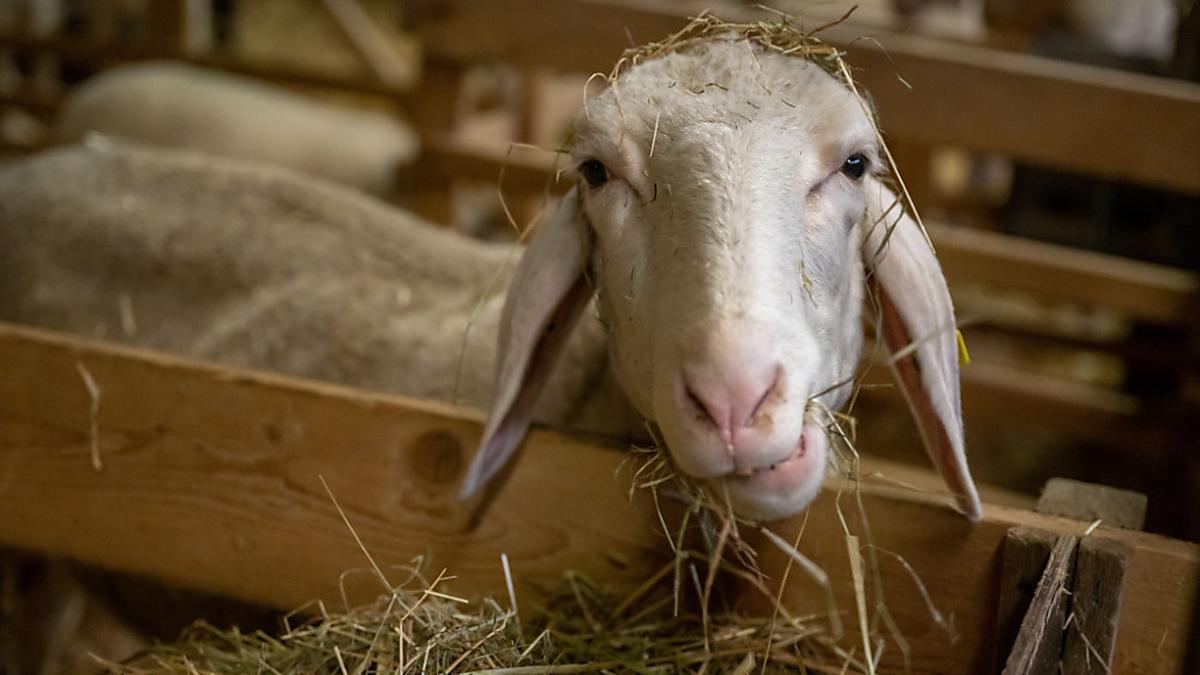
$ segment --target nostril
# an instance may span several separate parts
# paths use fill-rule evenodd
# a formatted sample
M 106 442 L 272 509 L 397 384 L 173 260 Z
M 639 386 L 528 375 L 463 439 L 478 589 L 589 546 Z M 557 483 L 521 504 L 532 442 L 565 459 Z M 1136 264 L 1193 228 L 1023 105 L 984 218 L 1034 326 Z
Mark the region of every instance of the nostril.
M 694 376 L 682 377 L 681 388 L 682 398 L 702 422 L 711 423 L 727 443 L 731 443 L 738 429 L 753 427 L 763 422 L 767 413 L 774 408 L 781 396 L 783 373 L 780 364 L 773 364 L 756 372 L 724 372 L 716 377 Z
M 712 405 L 697 393 L 690 384 L 685 383 L 685 394 L 688 400 L 697 411 L 710 422 L 719 429 L 728 432 L 728 411 L 719 406 Z
M 753 426 L 760 411 L 764 411 L 764 408 L 769 408 L 768 399 L 775 395 L 781 384 L 782 366 L 777 366 L 773 372 L 773 376 L 770 383 L 758 398 L 750 412 L 744 419 L 741 426 L 748 427 Z

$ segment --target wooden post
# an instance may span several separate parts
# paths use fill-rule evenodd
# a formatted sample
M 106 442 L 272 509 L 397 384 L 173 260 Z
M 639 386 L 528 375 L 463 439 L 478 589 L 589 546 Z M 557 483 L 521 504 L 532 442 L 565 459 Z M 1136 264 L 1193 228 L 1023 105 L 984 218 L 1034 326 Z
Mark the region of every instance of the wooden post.
M 459 128 L 465 114 L 462 104 L 462 88 L 466 70 L 464 66 L 454 63 L 429 59 L 424 63 L 420 88 L 410 99 L 410 116 L 423 136 L 431 134 L 453 135 Z M 412 197 L 409 207 L 420 215 L 433 222 L 448 226 L 455 226 L 457 221 L 454 205 L 454 180 L 448 180 L 441 186 L 426 185 Z
M 997 620 L 997 663 L 1004 659 L 1004 673 L 1059 673 L 1071 675 L 1111 671 L 1115 649 L 1124 585 L 1133 551 L 1119 543 L 1085 535 L 1071 544 L 1069 558 L 1054 553 L 1067 544 L 1049 533 L 1012 528 L 1006 536 Z M 1046 484 L 1036 509 L 1040 513 L 1137 530 L 1144 524 L 1147 499 L 1140 493 L 1055 477 Z M 1042 597 L 1043 585 L 1056 582 L 1061 577 L 1061 607 Z M 1030 581 L 1041 576 L 1036 592 L 1030 594 Z M 1019 631 L 1013 629 L 1022 614 Z
M 1065 635 L 1062 662 L 1062 675 L 1083 675 L 1110 671 L 1118 627 L 1124 582 L 1132 551 L 1121 543 L 1085 537 L 1080 542 L 1077 554 L 1074 584 L 1071 596 L 1071 622 Z
M 1054 675 L 1058 673 L 1062 650 L 1064 630 L 1070 605 L 1069 594 L 1071 589 L 1077 540 L 1073 535 L 1056 536 L 1044 570 L 1028 610 L 1025 614 L 1002 675 Z
M 1144 525 L 1148 500 L 1146 495 L 1137 492 L 1062 478 L 1053 478 L 1046 483 L 1037 504 L 1037 512 L 1066 517 L 1087 522 L 1099 521 L 1108 526 L 1141 531 Z
M 13 51 L 0 45 L 0 95 L 10 95 L 15 93 L 19 85 L 18 76 L 13 58 Z M 18 22 L 16 8 L 13 3 L 0 3 L 0 33 L 8 33 L 13 32 Z
M 145 21 L 146 39 L 151 46 L 165 50 L 168 54 L 195 56 L 209 52 L 213 44 L 211 3 L 206 0 L 154 0 L 145 6 Z
M 1125 578 L 1132 551 L 1118 543 L 1085 537 L 1079 543 L 1070 603 L 1071 621 L 1064 639 L 1062 655 L 1062 675 L 1088 675 L 1094 672 L 1111 670 Z M 1037 512 L 1139 531 L 1144 525 L 1148 499 L 1145 495 L 1137 492 L 1061 478 L 1052 478 L 1045 486 L 1036 508 Z
M 996 672 L 1003 670 L 1013 646 L 1021 629 L 1023 620 L 1030 606 L 1039 583 L 1047 566 L 1056 538 L 1052 533 L 1035 529 L 1014 527 L 1008 532 L 1003 546 L 1001 569 L 1001 581 L 998 597 L 996 630 Z
M 60 61 L 58 55 L 51 51 L 40 51 L 35 55 L 32 74 L 29 80 L 29 87 L 35 96 L 42 99 L 48 99 L 58 94 L 61 87 L 59 79 Z M 56 38 L 62 22 L 62 8 L 60 0 L 30 0 L 29 5 L 28 27 L 30 34 L 37 38 Z

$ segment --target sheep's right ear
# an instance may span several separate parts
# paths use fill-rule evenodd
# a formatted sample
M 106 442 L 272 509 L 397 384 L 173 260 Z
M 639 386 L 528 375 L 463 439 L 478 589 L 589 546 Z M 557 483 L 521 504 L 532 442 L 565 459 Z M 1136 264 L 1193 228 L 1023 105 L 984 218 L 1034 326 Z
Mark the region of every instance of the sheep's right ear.
M 460 490 L 461 500 L 470 497 L 502 468 L 523 440 L 530 424 L 533 407 L 555 361 L 565 345 L 571 329 L 591 298 L 592 290 L 586 274 L 591 252 L 592 233 L 586 223 L 577 189 L 572 189 L 562 200 L 555 211 L 539 225 L 533 234 L 509 288 L 499 328 L 497 362 L 497 378 L 490 411 L 480 445 Z

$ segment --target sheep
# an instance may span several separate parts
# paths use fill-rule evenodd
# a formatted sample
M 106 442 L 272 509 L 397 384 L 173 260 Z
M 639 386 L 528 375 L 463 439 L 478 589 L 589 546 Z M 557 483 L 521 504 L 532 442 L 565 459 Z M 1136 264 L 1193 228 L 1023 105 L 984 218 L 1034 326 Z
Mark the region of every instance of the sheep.
M 146 62 L 113 69 L 90 79 L 68 96 L 50 132 L 53 140 L 60 143 L 79 142 L 92 132 L 168 147 L 197 150 L 223 156 L 269 162 L 322 177 L 378 195 L 391 196 L 396 168 L 413 160 L 417 152 L 416 135 L 396 118 L 385 114 L 315 101 L 247 78 L 172 62 Z
M 86 145 L 57 148 L 0 170 L 0 320 L 23 323 L 213 360 L 372 389 L 484 408 L 491 386 L 495 327 L 516 248 L 470 240 L 354 191 L 273 166 L 95 138 Z M 614 428 L 623 411 L 619 391 L 590 387 L 603 368 L 602 337 L 594 328 L 583 330 L 567 352 L 538 421 L 607 434 L 624 434 L 638 423 L 630 411 L 624 427 Z
M 636 411 L 656 426 L 672 459 L 685 474 L 710 482 L 743 516 L 771 521 L 801 511 L 816 497 L 831 453 L 826 429 L 850 396 L 863 341 L 860 320 L 867 283 L 879 301 L 880 331 L 931 458 L 969 518 L 981 518 L 980 501 L 966 464 L 959 388 L 955 321 L 950 295 L 931 246 L 880 177 L 879 135 L 863 99 L 813 62 L 765 49 L 751 39 L 729 35 L 640 61 L 585 104 L 574 123 L 570 165 L 577 167 L 578 183 L 535 234 L 512 283 L 499 329 L 498 377 L 483 439 L 462 487 L 463 497 L 473 494 L 505 464 L 527 430 L 532 406 L 572 323 L 592 300 L 608 335 L 610 371 Z
M 680 471 L 714 485 L 744 517 L 770 521 L 802 511 L 816 495 L 831 454 L 826 428 L 849 397 L 861 352 L 864 297 L 878 298 L 880 332 L 931 457 L 967 516 L 977 520 L 982 510 L 965 461 L 953 307 L 931 246 L 879 177 L 878 134 L 860 99 L 818 66 L 729 37 L 640 63 L 587 103 L 574 124 L 574 186 L 537 228 L 513 273 L 500 272 L 515 248 L 460 240 L 360 197 L 283 172 L 183 155 L 128 149 L 65 150 L 0 175 L 0 269 L 15 270 L 15 282 L 0 282 L 0 317 L 86 332 L 95 324 L 118 325 L 118 297 L 127 293 L 138 312 L 136 343 L 421 396 L 458 400 L 490 409 L 480 445 L 461 486 L 462 497 L 473 495 L 506 464 L 533 421 L 628 437 L 650 422 Z

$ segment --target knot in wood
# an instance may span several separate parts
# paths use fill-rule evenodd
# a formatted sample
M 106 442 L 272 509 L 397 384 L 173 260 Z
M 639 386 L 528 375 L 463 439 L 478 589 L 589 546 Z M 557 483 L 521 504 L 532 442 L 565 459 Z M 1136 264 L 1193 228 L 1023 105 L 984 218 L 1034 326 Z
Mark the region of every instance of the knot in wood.
M 438 486 L 453 483 L 459 479 L 463 466 L 463 450 L 461 442 L 452 433 L 445 431 L 431 431 L 421 435 L 411 444 L 410 458 L 411 468 L 414 475 L 427 484 Z

